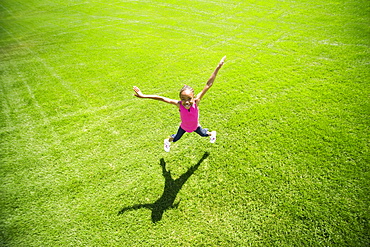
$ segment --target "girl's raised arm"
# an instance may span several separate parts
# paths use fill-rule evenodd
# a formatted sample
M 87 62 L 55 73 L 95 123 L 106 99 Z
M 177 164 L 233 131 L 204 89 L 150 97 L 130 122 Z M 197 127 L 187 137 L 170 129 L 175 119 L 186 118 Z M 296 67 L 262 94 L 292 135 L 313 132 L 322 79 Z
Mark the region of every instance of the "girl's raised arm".
M 199 102 L 212 85 L 216 78 L 217 74 L 219 70 L 223 65 L 225 61 L 226 57 L 225 55 L 220 61 L 218 65 L 214 71 L 211 76 L 208 80 L 205 86 L 201 92 L 197 95 L 196 100 L 199 105 Z
M 171 104 L 178 106 L 179 106 L 179 104 L 177 100 L 171 99 L 164 97 L 156 95 L 147 95 L 143 94 L 139 88 L 135 86 L 134 85 L 133 89 L 135 92 L 134 96 L 135 96 L 139 98 L 145 98 L 152 99 L 160 101 Z

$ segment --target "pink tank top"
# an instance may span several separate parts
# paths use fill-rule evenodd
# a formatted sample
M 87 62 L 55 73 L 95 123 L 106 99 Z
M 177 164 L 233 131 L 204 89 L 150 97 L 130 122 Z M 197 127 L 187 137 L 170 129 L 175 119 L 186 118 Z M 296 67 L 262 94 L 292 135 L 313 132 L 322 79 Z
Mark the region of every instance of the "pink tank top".
M 181 124 L 181 128 L 187 132 L 193 132 L 198 128 L 199 124 L 199 111 L 197 106 L 195 103 L 188 109 L 185 108 L 181 103 L 181 101 L 179 102 L 180 106 L 180 112 Z

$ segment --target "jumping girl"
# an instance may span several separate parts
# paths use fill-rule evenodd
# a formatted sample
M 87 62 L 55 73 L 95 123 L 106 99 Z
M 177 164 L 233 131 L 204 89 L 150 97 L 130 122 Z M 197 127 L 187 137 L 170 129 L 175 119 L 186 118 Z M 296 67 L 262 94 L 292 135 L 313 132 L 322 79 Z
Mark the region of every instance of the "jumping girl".
M 187 85 L 185 85 L 180 91 L 180 101 L 156 95 L 147 95 L 143 94 L 139 88 L 135 86 L 133 88 L 135 92 L 135 96 L 139 98 L 145 98 L 157 100 L 165 102 L 176 106 L 179 108 L 181 123 L 178 130 L 176 134 L 171 135 L 169 138 L 164 140 L 164 150 L 169 153 L 170 147 L 171 142 L 176 142 L 182 137 L 185 132 L 192 133 L 190 132 L 195 132 L 203 137 L 210 137 L 210 142 L 213 143 L 216 141 L 216 131 L 209 132 L 208 129 L 204 129 L 200 126 L 199 121 L 199 112 L 198 107 L 202 98 L 211 87 L 216 77 L 219 70 L 223 65 L 226 58 L 225 55 L 220 61 L 218 65 L 207 82 L 205 86 L 201 92 L 195 97 L 193 88 Z

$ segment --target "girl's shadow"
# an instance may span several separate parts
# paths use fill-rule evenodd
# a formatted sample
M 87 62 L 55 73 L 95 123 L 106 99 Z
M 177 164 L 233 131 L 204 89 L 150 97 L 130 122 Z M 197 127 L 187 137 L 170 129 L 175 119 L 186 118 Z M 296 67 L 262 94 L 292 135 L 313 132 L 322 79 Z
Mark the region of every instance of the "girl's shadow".
M 203 161 L 209 156 L 209 152 L 205 152 L 203 156 L 196 165 L 192 166 L 188 170 L 177 179 L 172 179 L 171 172 L 166 169 L 166 164 L 163 158 L 160 159 L 160 164 L 162 168 L 162 175 L 164 176 L 165 180 L 164 190 L 162 196 L 157 200 L 153 203 L 149 204 L 138 204 L 128 207 L 121 209 L 118 213 L 119 216 L 127 211 L 135 210 L 143 208 L 150 209 L 152 212 L 151 217 L 153 223 L 160 221 L 162 218 L 164 211 L 171 208 L 176 208 L 180 203 L 174 204 L 177 195 L 185 183 L 189 178 L 198 168 Z

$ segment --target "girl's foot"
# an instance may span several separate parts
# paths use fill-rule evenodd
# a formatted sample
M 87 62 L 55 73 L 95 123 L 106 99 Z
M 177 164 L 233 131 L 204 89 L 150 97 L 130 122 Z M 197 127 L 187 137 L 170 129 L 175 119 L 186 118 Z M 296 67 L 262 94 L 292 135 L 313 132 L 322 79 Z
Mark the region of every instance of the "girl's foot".
M 212 131 L 210 137 L 210 143 L 215 143 L 216 141 L 216 131 Z
M 164 150 L 167 152 L 171 151 L 170 150 L 170 143 L 168 139 L 165 139 L 164 142 Z

